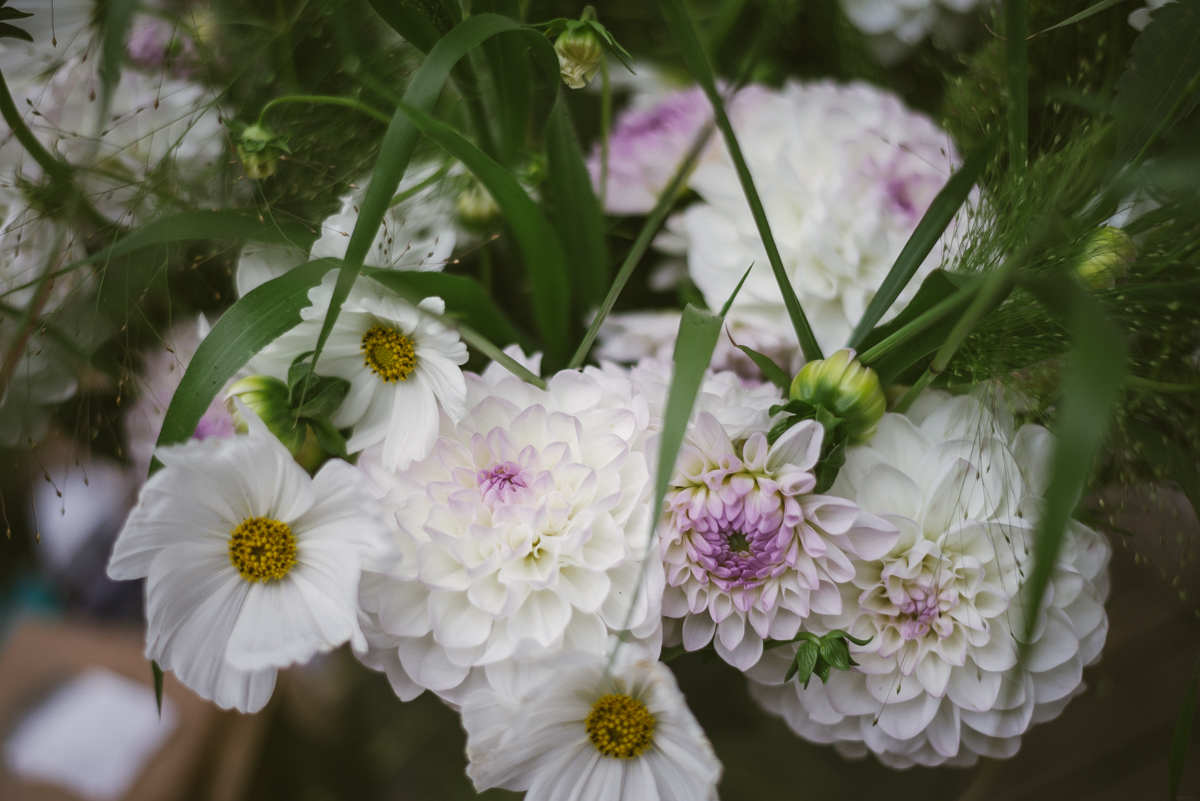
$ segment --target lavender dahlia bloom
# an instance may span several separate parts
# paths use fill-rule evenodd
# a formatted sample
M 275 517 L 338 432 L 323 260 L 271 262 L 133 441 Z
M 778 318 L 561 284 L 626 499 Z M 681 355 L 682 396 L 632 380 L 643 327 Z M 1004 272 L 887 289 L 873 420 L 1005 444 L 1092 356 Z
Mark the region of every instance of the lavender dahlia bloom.
M 735 443 L 711 414 L 701 413 L 680 456 L 667 498 L 668 512 L 661 536 L 667 586 L 664 601 L 664 616 L 683 619 L 682 636 L 684 648 L 696 650 L 712 642 L 721 658 L 745 671 L 761 658 L 764 639 L 791 640 L 810 613 L 838 614 L 843 606 L 837 586 L 854 578 L 854 558 L 877 558 L 890 550 L 898 534 L 893 526 L 844 499 L 812 494 L 816 481 L 813 470 L 820 456 L 823 428 L 813 420 L 796 424 L 771 446 L 761 431 Z

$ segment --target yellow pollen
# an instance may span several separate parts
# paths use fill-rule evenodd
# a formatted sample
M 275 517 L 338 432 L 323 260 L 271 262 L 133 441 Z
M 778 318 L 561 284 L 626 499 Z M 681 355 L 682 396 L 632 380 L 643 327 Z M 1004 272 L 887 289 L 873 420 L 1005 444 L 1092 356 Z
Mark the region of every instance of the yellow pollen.
M 384 326 L 376 325 L 369 329 L 362 337 L 361 350 L 364 355 L 364 364 L 368 367 L 385 382 L 392 383 L 398 380 L 405 381 L 415 367 L 416 356 L 412 343 L 405 335 Z
M 626 759 L 641 756 L 653 743 L 655 719 L 642 702 L 623 694 L 605 694 L 594 703 L 586 719 L 586 728 L 590 741 L 601 754 L 607 757 Z
M 295 566 L 297 551 L 295 537 L 287 523 L 264 517 L 253 517 L 242 521 L 231 533 L 229 544 L 230 560 L 241 576 L 249 582 L 265 581 L 282 578 Z

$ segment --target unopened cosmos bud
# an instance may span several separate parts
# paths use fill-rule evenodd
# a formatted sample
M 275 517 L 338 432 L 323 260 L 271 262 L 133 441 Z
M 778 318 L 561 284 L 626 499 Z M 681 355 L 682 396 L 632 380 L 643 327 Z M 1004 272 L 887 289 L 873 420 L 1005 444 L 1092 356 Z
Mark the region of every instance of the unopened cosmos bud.
M 555 49 L 559 60 L 561 77 L 567 86 L 574 89 L 583 88 L 598 72 L 603 54 L 603 46 L 599 36 L 589 25 L 583 25 L 571 30 L 566 31 L 559 36 L 555 43 Z
M 500 215 L 500 208 L 485 187 L 477 180 L 472 178 L 464 187 L 459 194 L 456 202 L 456 208 L 459 221 L 468 229 L 481 232 L 486 231 L 497 221 Z
M 1080 262 L 1076 265 L 1076 273 L 1080 280 L 1090 289 L 1101 289 L 1113 286 L 1116 280 L 1125 277 L 1128 271 L 1128 264 L 1135 259 L 1136 253 L 1132 240 L 1122 229 L 1106 226 L 1093 231 L 1085 241 Z
M 237 144 L 237 154 L 250 177 L 259 180 L 266 179 L 275 173 L 281 154 L 290 152 L 286 143 L 287 137 L 282 137 L 263 125 L 257 124 L 246 127 L 242 133 Z
M 239 431 L 243 431 L 248 427 L 235 399 L 259 417 L 272 433 L 286 446 L 295 453 L 303 443 L 306 430 L 306 425 L 296 423 L 291 414 L 288 386 L 282 381 L 269 376 L 255 375 L 240 380 L 233 384 L 226 394 L 231 414 Z
M 842 349 L 822 360 L 811 361 L 804 365 L 791 384 L 790 393 L 791 398 L 822 405 L 826 409 L 845 421 L 851 445 L 862 444 L 871 438 L 886 409 L 886 399 L 876 373 L 856 360 L 854 350 Z

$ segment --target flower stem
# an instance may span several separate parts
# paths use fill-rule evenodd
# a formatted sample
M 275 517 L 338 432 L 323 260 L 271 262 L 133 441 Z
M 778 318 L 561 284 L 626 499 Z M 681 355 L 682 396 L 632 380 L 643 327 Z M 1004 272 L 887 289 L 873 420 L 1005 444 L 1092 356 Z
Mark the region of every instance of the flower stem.
M 319 105 L 335 105 L 354 109 L 384 124 L 390 123 L 390 117 L 360 102 L 348 98 L 322 95 L 289 95 L 271 100 L 263 107 L 257 121 L 258 125 L 262 126 L 269 110 L 277 106 L 292 103 L 301 103 Z

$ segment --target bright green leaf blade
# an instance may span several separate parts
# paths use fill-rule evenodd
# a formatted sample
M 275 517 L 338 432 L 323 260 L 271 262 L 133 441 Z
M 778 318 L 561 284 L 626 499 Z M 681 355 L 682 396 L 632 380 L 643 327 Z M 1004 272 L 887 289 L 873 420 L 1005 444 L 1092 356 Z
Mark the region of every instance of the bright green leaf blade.
M 1025 285 L 1050 312 L 1064 323 L 1071 335 L 1072 349 L 1066 360 L 1065 376 L 1062 383 L 1062 398 L 1055 416 L 1056 444 L 1050 483 L 1045 495 L 1045 503 L 1035 533 L 1033 570 L 1026 587 L 1023 602 L 1026 612 L 1022 643 L 1028 643 L 1070 518 L 1086 486 L 1096 457 L 1104 441 L 1110 420 L 1119 400 L 1126 367 L 1126 344 L 1123 335 L 1070 277 L 1059 275 L 1025 281 Z
M 1183 702 L 1173 735 L 1169 755 L 1169 801 L 1177 801 L 1179 784 L 1186 761 L 1188 746 L 1190 741 L 1197 697 L 1197 687 L 1200 680 L 1200 663 L 1198 663 L 1186 690 Z
M 483 42 L 482 48 L 487 61 L 495 94 L 493 107 L 499 133 L 498 160 L 508 168 L 514 165 L 525 147 L 529 121 L 531 84 L 529 67 L 525 57 L 526 44 L 522 35 L 517 33 L 504 33 Z M 473 0 L 472 13 L 496 13 L 520 21 L 519 0 Z
M 420 110 L 403 105 L 402 110 L 409 115 L 415 126 L 461 162 L 482 182 L 502 211 L 521 248 L 532 287 L 534 315 L 547 356 L 553 363 L 564 364 L 569 317 L 569 294 L 567 262 L 554 231 L 534 202 L 513 175 L 487 156 L 451 127 L 434 119 Z
M 378 268 L 364 268 L 364 273 L 382 285 L 414 304 L 427 297 L 436 296 L 446 301 L 446 315 L 463 321 L 501 347 L 516 343 L 527 351 L 533 349 L 528 338 L 516 329 L 479 283 L 468 277 L 435 272 L 401 271 Z
M 762 203 L 726 112 L 723 100 L 716 86 L 710 64 L 681 0 L 660 0 L 660 6 L 675 41 L 687 66 L 704 90 L 714 108 L 716 126 L 721 130 L 751 211 L 805 359 L 809 361 L 823 357 L 814 335 L 787 276 Z
M 767 356 L 743 345 L 735 343 L 736 347 L 747 355 L 769 381 L 782 389 L 786 390 L 790 387 L 791 380 L 786 371 Z
M 102 96 L 101 103 L 98 107 L 98 122 L 100 132 L 109 124 L 108 114 L 113 93 L 117 86 L 126 56 L 125 39 L 134 14 L 140 4 L 140 0 L 111 0 L 105 5 L 101 69 L 102 87 Z
M 572 359 L 569 366 L 574 369 L 582 365 L 604 321 L 614 306 L 622 290 L 665 220 L 697 162 L 713 131 L 712 126 L 707 126 L 699 132 L 670 182 L 660 195 L 652 212 L 646 219 L 643 226 L 617 274 L 602 304 Z
M 1006 72 L 1009 97 L 1008 119 L 1010 168 L 1015 172 L 1023 172 L 1026 166 L 1028 134 L 1028 86 L 1027 37 L 1028 33 L 1027 0 L 1006 0 L 1004 5 L 1005 21 L 1005 46 Z
M 1070 17 L 1055 25 L 1040 31 L 1037 35 L 1078 23 L 1119 3 L 1124 2 L 1124 0 L 1103 0 L 1086 9 Z
M 1116 84 L 1111 111 L 1117 131 L 1117 148 L 1109 175 L 1114 175 L 1137 157 L 1176 119 L 1187 113 L 1195 101 L 1194 80 L 1200 73 L 1200 1 L 1184 0 L 1159 8 L 1133 45 L 1129 66 Z
M 609 286 L 605 224 L 599 203 L 593 192 L 589 173 L 583 159 L 564 99 L 561 94 L 550 116 L 546 140 L 547 165 L 553 220 L 571 268 L 570 272 L 580 313 L 600 305 Z
M 545 381 L 522 365 L 499 348 L 486 338 L 476 332 L 468 326 L 459 324 L 458 330 L 463 341 L 469 345 L 503 366 L 516 376 L 529 383 L 542 389 L 546 388 Z
M 315 347 L 313 360 L 315 365 L 357 276 L 414 153 L 421 133 L 405 112 L 397 109 L 385 134 L 375 168 L 347 249 L 324 323 Z M 534 63 L 544 73 L 558 77 L 559 69 L 556 55 L 544 36 L 506 17 L 492 14 L 481 14 L 463 22 L 437 41 L 412 79 L 402 99 L 408 107 L 426 112 L 432 109 L 452 70 L 462 57 L 490 37 L 503 32 L 520 30 L 530 44 Z
M 965 201 L 994 152 L 998 140 L 994 136 L 969 156 L 960 169 L 954 173 L 936 196 L 910 237 L 853 331 L 846 347 L 858 349 L 874 327 L 900 295 L 934 247 Z
M 198 423 L 219 391 L 261 349 L 300 323 L 300 311 L 309 305 L 308 291 L 320 283 L 326 273 L 337 266 L 337 260 L 319 260 L 295 268 L 253 290 L 227 310 L 197 349 L 169 405 L 157 444 L 163 446 L 185 442 L 191 437 Z
M 160 718 L 162 713 L 164 673 L 157 661 L 152 660 L 151 663 L 153 679 L 157 708 Z
M 429 19 L 413 7 L 413 4 L 404 0 L 368 0 L 375 12 L 398 34 L 423 53 L 428 53 L 440 38 L 441 34 Z

